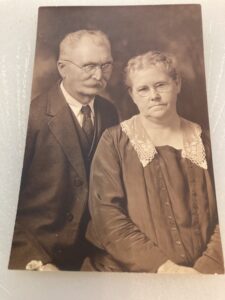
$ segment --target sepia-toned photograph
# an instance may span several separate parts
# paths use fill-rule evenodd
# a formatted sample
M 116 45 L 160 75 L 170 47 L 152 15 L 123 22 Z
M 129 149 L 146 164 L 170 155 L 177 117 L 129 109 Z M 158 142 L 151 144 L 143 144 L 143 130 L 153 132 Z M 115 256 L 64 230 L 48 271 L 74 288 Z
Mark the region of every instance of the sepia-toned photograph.
M 52 7 L 39 7 L 31 100 L 17 212 L 9 262 L 9 269 L 37 271 L 142 272 L 146 273 L 207 274 L 224 274 L 224 268 L 213 171 L 205 76 L 201 6 L 192 4 L 179 5 Z

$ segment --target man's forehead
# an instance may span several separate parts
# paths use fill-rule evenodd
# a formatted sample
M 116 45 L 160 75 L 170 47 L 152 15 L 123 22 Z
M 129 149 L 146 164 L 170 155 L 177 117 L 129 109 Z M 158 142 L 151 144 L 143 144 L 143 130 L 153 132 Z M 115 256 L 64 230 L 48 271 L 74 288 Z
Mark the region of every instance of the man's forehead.
M 94 35 L 85 35 L 81 37 L 77 42 L 78 46 L 79 44 L 83 45 L 82 44 L 101 45 L 109 45 L 109 41 L 103 37 L 102 36 Z
M 82 63 L 82 61 L 85 62 L 89 60 L 96 60 L 100 59 L 105 60 L 111 59 L 111 51 L 110 47 L 106 42 L 102 41 L 96 41 L 96 42 L 89 38 L 84 39 L 83 37 L 76 45 L 76 46 L 68 48 L 68 54 L 70 57 L 70 59 L 79 59 Z
M 76 50 L 79 51 L 81 47 L 81 51 L 82 50 L 86 48 L 97 48 L 99 47 L 106 48 L 110 49 L 110 45 L 109 42 L 101 37 L 97 36 L 87 36 L 89 35 L 81 37 L 79 40 L 73 40 L 75 41 L 66 44 L 65 47 L 68 52 L 71 51 L 75 52 Z

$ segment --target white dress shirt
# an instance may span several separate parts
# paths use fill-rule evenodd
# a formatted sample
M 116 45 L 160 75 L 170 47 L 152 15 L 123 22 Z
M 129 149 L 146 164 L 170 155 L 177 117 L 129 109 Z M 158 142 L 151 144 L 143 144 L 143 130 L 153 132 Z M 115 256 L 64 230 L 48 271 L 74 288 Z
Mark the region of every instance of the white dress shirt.
M 83 119 L 83 114 L 81 111 L 81 109 L 83 105 L 77 100 L 70 95 L 65 89 L 63 85 L 63 82 L 61 82 L 60 87 L 65 98 L 70 107 L 78 121 L 80 126 L 82 127 Z M 94 98 L 87 104 L 90 106 L 91 112 L 91 118 L 94 125 Z

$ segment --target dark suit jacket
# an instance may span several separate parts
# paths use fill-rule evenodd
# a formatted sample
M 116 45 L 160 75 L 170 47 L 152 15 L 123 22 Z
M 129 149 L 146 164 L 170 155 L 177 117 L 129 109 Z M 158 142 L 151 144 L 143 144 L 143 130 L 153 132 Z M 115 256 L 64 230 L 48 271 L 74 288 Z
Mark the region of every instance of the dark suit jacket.
M 75 270 L 79 268 L 85 255 L 86 243 L 84 239 L 84 231 L 87 220 L 84 220 L 84 213 L 86 208 L 88 195 L 88 181 L 79 140 L 71 110 L 65 100 L 58 83 L 47 93 L 40 96 L 31 103 L 23 170 L 17 215 L 9 265 L 11 269 L 24 269 L 27 263 L 33 260 L 40 260 L 44 263 L 52 263 L 63 269 L 70 269 Z M 94 140 L 91 151 L 93 153 L 103 131 L 107 128 L 117 123 L 117 114 L 113 105 L 97 95 L 95 101 L 95 117 L 97 121 Z

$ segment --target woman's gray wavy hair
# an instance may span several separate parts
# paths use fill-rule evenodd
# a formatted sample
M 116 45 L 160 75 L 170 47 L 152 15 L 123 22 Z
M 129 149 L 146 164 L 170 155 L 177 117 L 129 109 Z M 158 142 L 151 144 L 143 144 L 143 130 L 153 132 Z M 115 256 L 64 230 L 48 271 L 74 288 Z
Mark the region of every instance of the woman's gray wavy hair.
M 176 61 L 173 55 L 172 55 L 168 53 L 157 51 L 149 51 L 147 53 L 133 57 L 128 61 L 127 65 L 124 70 L 124 81 L 127 87 L 131 87 L 132 85 L 130 75 L 136 71 L 148 68 L 149 67 L 157 65 L 161 65 L 164 66 L 167 71 L 169 76 L 174 80 L 177 80 L 180 76 L 180 74 L 178 70 Z

